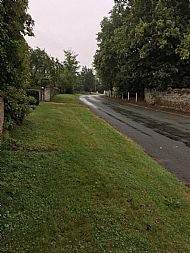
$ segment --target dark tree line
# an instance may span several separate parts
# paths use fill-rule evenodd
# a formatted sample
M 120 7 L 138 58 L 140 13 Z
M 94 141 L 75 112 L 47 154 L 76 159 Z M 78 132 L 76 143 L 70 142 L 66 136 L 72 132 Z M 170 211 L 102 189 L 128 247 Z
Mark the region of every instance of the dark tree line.
M 101 81 L 110 89 L 117 87 L 121 92 L 130 91 L 137 91 L 143 94 L 145 88 L 154 88 L 158 90 L 164 90 L 170 87 L 190 87 L 190 0 L 116 0 L 113 8 L 109 17 L 105 17 L 101 23 L 101 31 L 98 35 L 98 49 L 95 56 L 94 63 L 97 73 Z
M 69 50 L 64 50 L 64 59 L 61 63 L 61 61 L 50 56 L 48 54 L 45 50 L 42 50 L 39 48 L 35 49 L 30 49 L 30 86 L 34 88 L 38 88 L 43 86 L 43 80 L 46 80 L 53 85 L 59 88 L 62 93 L 69 93 L 84 92 L 82 91 L 89 92 L 93 92 L 97 90 L 102 91 L 102 88 L 96 78 L 92 68 L 87 68 L 85 65 L 80 71 L 80 64 L 77 58 L 78 55 L 73 52 Z

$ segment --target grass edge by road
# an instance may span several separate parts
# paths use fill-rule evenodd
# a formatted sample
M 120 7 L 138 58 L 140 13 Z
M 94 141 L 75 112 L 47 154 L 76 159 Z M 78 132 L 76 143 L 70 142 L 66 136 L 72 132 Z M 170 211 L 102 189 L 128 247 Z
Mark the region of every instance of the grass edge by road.
M 101 119 L 93 114 L 79 102 L 77 97 L 60 95 L 53 101 L 64 104 L 43 104 L 29 116 L 24 126 L 15 130 L 13 134 L 15 141 L 14 146 L 9 150 L 2 150 L 0 163 L 2 179 L 3 219 L 3 236 L 4 240 L 3 247 L 4 252 L 54 252 L 189 252 L 190 222 L 189 213 L 190 209 L 189 192 L 187 188 L 169 173 L 158 165 L 151 158 L 147 157 L 139 146 L 120 134 Z

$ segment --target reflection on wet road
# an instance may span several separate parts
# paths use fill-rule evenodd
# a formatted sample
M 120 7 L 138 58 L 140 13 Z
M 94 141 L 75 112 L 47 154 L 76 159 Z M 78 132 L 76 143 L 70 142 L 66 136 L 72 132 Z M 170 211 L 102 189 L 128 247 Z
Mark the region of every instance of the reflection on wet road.
M 90 107 L 93 111 L 104 119 L 115 128 L 132 139 L 143 147 L 145 151 L 171 172 L 175 174 L 180 179 L 190 184 L 190 117 L 187 117 L 175 114 L 165 113 L 167 112 L 154 111 L 146 108 L 129 105 L 122 105 L 109 100 L 101 96 L 82 96 L 81 101 Z

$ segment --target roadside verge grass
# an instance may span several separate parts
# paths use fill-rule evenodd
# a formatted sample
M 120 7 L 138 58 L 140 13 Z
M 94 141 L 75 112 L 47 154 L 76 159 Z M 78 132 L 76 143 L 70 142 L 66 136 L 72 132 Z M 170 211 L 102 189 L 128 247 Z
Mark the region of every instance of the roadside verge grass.
M 41 252 L 64 253 L 103 253 L 151 252 L 175 253 L 179 252 L 186 253 L 190 252 L 190 191 L 173 176 L 145 154 L 139 146 L 116 131 L 80 103 L 77 96 L 69 95 L 58 95 L 52 103 L 42 103 L 27 119 L 24 125 L 14 130 L 12 134 L 13 141 L 10 146 L 2 147 L 0 153 L 1 183 L 1 246 L 0 251 L 10 253 L 36 253 Z

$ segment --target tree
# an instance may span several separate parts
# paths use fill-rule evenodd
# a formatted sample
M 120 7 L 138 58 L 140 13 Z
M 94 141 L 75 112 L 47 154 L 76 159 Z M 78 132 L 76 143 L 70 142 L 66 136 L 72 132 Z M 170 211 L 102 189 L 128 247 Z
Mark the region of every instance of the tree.
M 65 57 L 64 61 L 62 62 L 48 55 L 46 51 L 39 48 L 34 49 L 30 49 L 30 87 L 39 87 L 43 86 L 43 81 L 46 80 L 53 85 L 61 88 L 62 92 L 67 93 L 71 93 L 76 92 L 81 90 L 81 79 L 78 71 L 80 67 L 77 59 L 77 55 L 70 50 L 64 51 Z
M 57 59 L 52 58 L 53 63 L 53 67 L 51 73 L 51 79 L 53 84 L 55 84 L 55 86 L 60 87 L 63 83 L 62 73 L 63 71 L 63 64 L 56 58 Z
M 41 83 L 43 79 L 50 79 L 51 77 L 50 78 L 51 69 L 53 68 L 53 64 L 51 59 L 44 49 L 43 51 L 39 48 L 35 49 L 30 49 L 30 82 L 32 87 L 41 87 L 42 84 Z
M 33 21 L 31 17 L 27 12 L 28 4 L 28 0 L 2 0 L 0 3 L 0 88 L 1 94 L 4 98 L 5 104 L 5 127 L 10 128 L 16 123 L 20 123 L 23 119 L 26 114 L 29 110 L 29 102 L 25 92 L 27 87 L 29 70 L 28 65 L 28 46 L 25 40 L 24 36 L 28 35 L 33 36 L 32 31 Z
M 58 86 L 62 84 L 62 80 L 61 76 L 63 69 L 63 64 L 60 63 L 59 60 L 49 56 L 45 50 L 41 50 L 40 48 L 35 48 L 37 49 L 30 49 L 30 86 L 33 87 L 40 87 L 42 86 L 42 82 L 44 79 L 48 79 L 54 86 Z
M 94 62 L 96 70 L 100 79 L 104 84 L 108 85 L 111 90 L 115 85 L 121 92 L 130 91 L 137 91 L 143 95 L 144 88 L 154 88 L 164 90 L 170 87 L 189 87 L 190 83 L 189 50 L 189 37 L 190 5 L 189 0 L 176 0 L 172 1 L 160 0 L 117 0 L 111 12 L 110 17 L 104 18 L 101 24 L 101 31 L 98 36 L 98 49 L 96 53 Z
M 167 89 L 168 87 L 172 87 L 185 86 L 182 72 L 183 70 L 182 63 L 178 54 L 177 50 L 186 31 L 190 16 L 185 13 L 189 8 L 189 15 L 190 13 L 190 8 L 189 1 L 155 1 L 152 17 L 153 17 L 152 21 L 147 21 L 147 28 L 143 36 L 143 40 L 149 37 L 149 40 L 145 41 L 139 49 L 140 59 L 143 59 L 145 63 L 144 69 L 148 70 L 147 87 L 153 87 L 157 89 Z
M 70 50 L 65 50 L 64 53 L 65 59 L 63 63 L 63 67 L 62 80 L 63 78 L 62 91 L 65 93 L 73 93 L 79 89 L 80 85 L 79 79 L 79 75 L 78 71 L 80 67 L 77 58 L 78 55 L 77 55 L 73 52 Z
M 84 91 L 88 92 L 92 92 L 96 91 L 96 81 L 95 76 L 92 69 L 88 68 L 85 65 L 82 69 L 80 76 L 81 80 L 81 85 Z
M 97 74 L 101 81 L 102 82 L 104 83 L 107 88 L 112 90 L 112 89 L 115 84 L 115 76 L 117 72 L 118 63 L 117 62 L 117 55 L 115 50 L 114 49 L 114 45 L 113 41 L 114 35 L 114 26 L 112 23 L 112 21 L 105 17 L 101 23 L 101 31 L 98 35 L 97 39 L 99 48 L 96 52 L 94 59 L 94 65 L 96 69 Z

